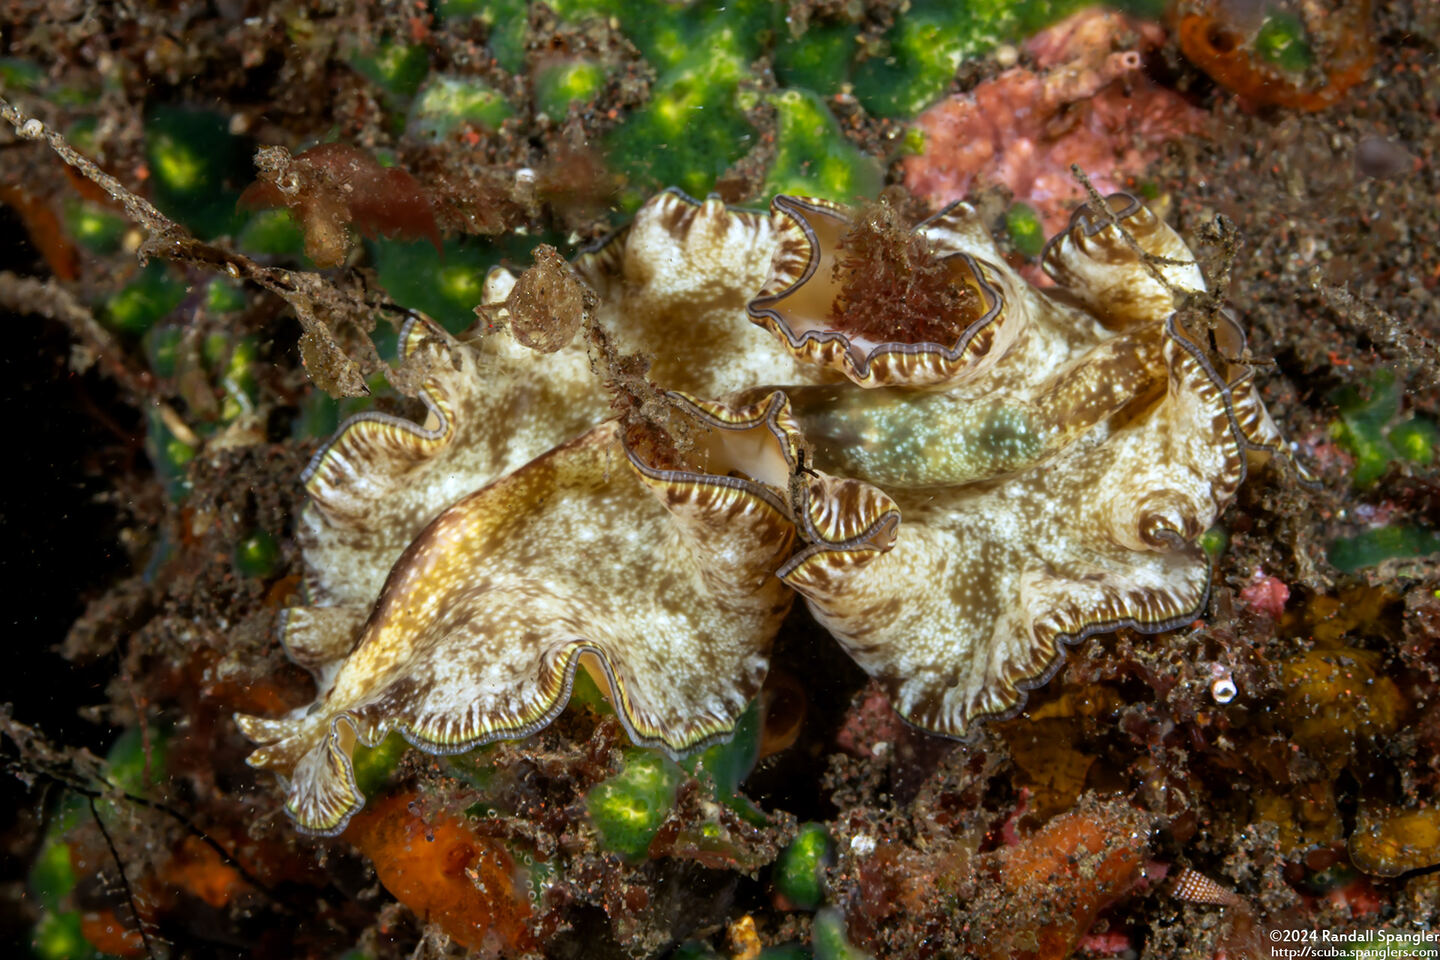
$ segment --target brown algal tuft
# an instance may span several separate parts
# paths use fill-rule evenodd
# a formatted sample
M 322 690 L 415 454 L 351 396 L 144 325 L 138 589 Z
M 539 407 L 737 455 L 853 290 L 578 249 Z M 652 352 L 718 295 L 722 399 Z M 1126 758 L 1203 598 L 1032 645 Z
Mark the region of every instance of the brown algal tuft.
M 879 201 L 860 208 L 839 241 L 832 276 L 838 292 L 831 306 L 830 320 L 841 332 L 882 342 L 955 344 L 975 312 L 975 291 L 967 285 L 957 284 L 946 261 L 935 255 L 925 237 L 912 232 L 891 205 Z
M 622 352 L 600 323 L 586 323 L 586 336 L 590 346 L 591 369 L 603 379 L 611 399 L 611 406 L 623 424 L 623 436 L 626 447 L 647 465 L 655 469 L 687 469 L 686 454 L 692 446 L 691 422 L 677 411 L 667 395 L 648 378 L 652 362 L 650 355 Z
M 257 152 L 256 163 L 261 177 L 240 195 L 238 207 L 251 210 L 286 206 L 304 228 L 307 254 L 318 267 L 332 267 L 344 262 L 350 243 L 349 227 L 353 227 L 366 237 L 386 236 L 405 240 L 425 238 L 441 251 L 441 239 L 428 194 L 408 172 L 398 167 L 385 168 L 364 150 L 342 143 L 324 143 L 292 157 L 281 147 L 266 147 Z

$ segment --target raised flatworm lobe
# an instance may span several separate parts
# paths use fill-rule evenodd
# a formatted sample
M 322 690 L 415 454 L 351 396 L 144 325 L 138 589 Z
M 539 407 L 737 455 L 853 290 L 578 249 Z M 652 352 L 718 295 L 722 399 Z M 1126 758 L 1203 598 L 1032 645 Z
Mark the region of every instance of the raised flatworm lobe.
M 680 751 L 729 731 L 765 676 L 769 641 L 790 603 L 790 595 L 773 574 L 789 553 L 794 532 L 785 498 L 799 440 L 780 393 L 754 406 L 739 410 L 676 396 L 674 400 L 696 423 L 697 441 L 683 464 L 649 464 L 623 440 L 619 422 L 608 421 L 458 501 L 427 525 L 404 551 L 343 664 L 314 663 L 325 692 L 310 710 L 282 720 L 237 717 L 243 731 L 261 745 L 248 762 L 290 778 L 286 809 L 301 827 L 315 833 L 336 833 L 364 802 L 354 784 L 350 755 L 356 741 L 375 745 L 392 728 L 428 752 L 456 752 L 495 738 L 523 736 L 547 724 L 565 705 L 580 655 L 590 653 L 599 658 L 632 739 Z

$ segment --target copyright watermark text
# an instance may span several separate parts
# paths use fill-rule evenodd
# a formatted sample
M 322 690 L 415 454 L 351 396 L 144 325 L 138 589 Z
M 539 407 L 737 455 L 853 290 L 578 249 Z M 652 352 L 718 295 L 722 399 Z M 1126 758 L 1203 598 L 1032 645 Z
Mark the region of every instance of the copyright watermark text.
M 1432 930 L 1408 931 L 1378 929 L 1346 931 L 1293 929 L 1276 928 L 1268 931 L 1270 958 L 1344 958 L 1348 960 L 1440 960 L 1440 931 Z

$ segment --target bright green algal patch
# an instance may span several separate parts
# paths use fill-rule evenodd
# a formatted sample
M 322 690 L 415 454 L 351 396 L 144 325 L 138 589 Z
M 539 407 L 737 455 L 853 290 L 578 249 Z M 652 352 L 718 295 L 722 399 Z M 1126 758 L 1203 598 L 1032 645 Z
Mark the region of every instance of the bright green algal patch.
M 632 749 L 625 751 L 624 768 L 617 775 L 594 786 L 587 794 L 585 804 L 604 848 L 631 860 L 638 860 L 646 855 L 651 841 L 673 806 L 676 790 L 685 773 L 672 761 L 657 752 Z
M 835 907 L 828 907 L 816 914 L 812 928 L 812 943 L 815 960 L 869 960 L 870 955 L 852 945 L 848 939 L 844 917 L 841 911 Z
M 711 783 L 715 799 L 729 807 L 743 818 L 755 825 L 765 825 L 767 818 L 750 800 L 738 792 L 740 785 L 753 769 L 758 758 L 761 730 L 758 701 L 752 701 L 739 718 L 729 739 L 682 760 L 680 766 L 693 776 Z
M 566 21 L 579 22 L 589 17 L 614 19 L 651 65 L 661 74 L 692 60 L 692 55 L 725 34 L 742 60 L 748 63 L 769 48 L 777 31 L 783 27 L 785 5 L 766 0 L 727 0 L 723 2 L 700 2 L 676 3 L 671 0 L 555 0 L 550 6 Z
M 259 396 L 259 387 L 255 376 L 254 367 L 258 360 L 259 344 L 255 337 L 246 337 L 235 340 L 224 334 L 214 334 L 206 340 L 206 363 L 224 392 L 220 415 L 222 422 L 230 422 L 242 415 L 253 413 Z
M 206 286 L 205 309 L 218 313 L 230 313 L 242 310 L 247 305 L 242 284 L 225 277 L 216 277 Z
M 755 133 L 741 107 L 740 82 L 750 75 L 738 41 L 732 32 L 726 29 L 710 37 L 677 66 L 663 75 L 652 90 L 651 102 L 632 114 L 605 138 L 611 164 L 630 179 L 622 198 L 624 207 L 633 211 L 655 190 L 673 184 L 698 197 L 710 191 L 718 176 L 752 147 Z
M 87 960 L 100 956 L 82 935 L 80 911 L 70 911 L 62 913 L 45 912 L 31 932 L 31 949 L 35 957 L 45 960 Z
M 426 313 L 452 333 L 457 333 L 471 325 L 475 319 L 473 308 L 480 303 L 485 276 L 500 255 L 491 244 L 473 240 L 445 240 L 442 256 L 429 241 L 396 241 L 382 238 L 368 243 L 380 283 L 396 303 Z
M 255 212 L 236 237 L 236 245 L 242 252 L 256 256 L 284 257 L 293 259 L 304 257 L 305 238 L 302 229 L 295 223 L 287 209 L 278 208 Z
M 152 199 L 162 212 L 183 224 L 203 239 L 234 232 L 244 220 L 235 208 L 239 194 L 237 185 L 251 178 L 250 153 L 246 141 L 230 134 L 226 118 L 218 113 L 167 106 L 154 108 L 146 122 L 146 154 L 153 186 Z
M 789 90 L 771 97 L 777 111 L 778 124 L 775 160 L 763 189 L 768 196 L 780 193 L 818 197 L 844 202 L 873 197 L 882 185 L 883 173 L 878 162 L 846 141 L 835 119 L 822 99 L 816 95 L 798 90 Z
M 350 62 L 355 69 L 382 90 L 392 102 L 392 106 L 407 101 L 414 96 L 424 82 L 429 70 L 429 53 L 424 45 L 408 45 L 387 41 L 377 46 L 372 53 L 352 55 Z
M 0 88 L 8 92 L 27 91 L 38 89 L 45 81 L 45 70 L 36 63 L 16 58 L 0 58 Z
M 802 824 L 796 837 L 782 852 L 775 865 L 773 876 L 776 889 L 800 909 L 813 909 L 819 906 L 825 896 L 820 874 L 832 849 L 831 837 L 823 824 L 813 823 Z
M 357 742 L 353 756 L 353 767 L 356 786 L 364 797 L 375 797 L 385 784 L 409 748 L 409 744 L 398 731 L 392 731 L 373 748 Z
M 1302 72 L 1314 63 L 1314 57 L 1306 39 L 1306 32 L 1303 22 L 1293 14 L 1272 9 L 1257 33 L 1254 42 L 1254 48 L 1261 58 L 1287 71 Z
M 1440 533 L 1418 526 L 1389 526 L 1332 542 L 1327 552 L 1327 558 L 1331 565 L 1343 572 L 1350 573 L 1395 558 L 1415 558 L 1440 553 Z
M 433 77 L 412 104 L 407 125 L 411 135 L 436 140 L 444 140 L 467 125 L 489 131 L 496 130 L 514 111 L 502 95 L 481 81 L 444 75 Z
M 812 23 L 801 36 L 795 37 L 785 32 L 775 48 L 774 67 L 777 79 L 783 87 L 801 87 L 825 96 L 838 93 L 846 80 L 850 62 L 856 51 L 857 26 L 849 23 Z
M 63 206 L 63 222 L 67 232 L 81 246 L 93 253 L 106 256 L 119 248 L 128 223 L 124 218 L 87 201 L 74 197 L 67 197 Z
M 854 92 L 868 112 L 886 117 L 910 118 L 944 94 L 962 60 L 981 54 L 998 44 L 1019 34 L 1021 6 L 1007 0 L 975 0 L 961 4 L 950 0 L 917 0 L 884 37 L 885 50 L 857 66 L 854 77 Z
M 1217 525 L 1211 527 L 1201 534 L 1197 541 L 1212 562 L 1216 561 L 1228 547 L 1229 541 L 1228 532 L 1222 527 Z
M 59 911 L 63 900 L 74 888 L 76 880 L 69 856 L 70 851 L 65 839 L 83 820 L 90 817 L 87 800 L 77 794 L 67 793 L 57 806 L 47 828 L 41 851 L 32 864 L 28 878 L 30 891 L 41 906 L 48 910 Z
M 199 452 L 194 446 L 179 439 L 171 432 L 158 412 L 152 410 L 147 417 L 146 449 L 158 476 L 172 501 L 181 502 L 192 488 L 188 473 L 188 465 Z
M 233 560 L 235 570 L 245 576 L 260 579 L 265 579 L 273 576 L 279 567 L 281 556 L 279 546 L 274 537 L 263 529 L 256 529 L 236 543 Z
M 124 334 L 141 335 L 160 319 L 173 310 L 185 299 L 186 291 L 184 284 L 174 277 L 163 262 L 156 260 L 148 264 L 132 282 L 106 299 L 101 312 L 102 321 L 111 329 Z
M 1420 417 L 1415 417 L 1397 424 L 1388 434 L 1388 440 L 1398 456 L 1417 464 L 1428 465 L 1435 461 L 1437 445 L 1440 445 L 1440 430 L 1435 423 Z
M 1091 4 L 1090 0 L 916 0 L 883 38 L 881 49 L 853 67 L 854 92 L 869 112 L 883 117 L 910 118 L 944 95 L 961 62 L 984 54 L 1002 42 L 1016 42 Z M 1142 16 L 1162 0 L 1133 0 L 1120 6 L 1142 8 Z
M 1421 465 L 1433 462 L 1440 433 L 1433 422 L 1421 417 L 1414 417 L 1390 427 L 1400 410 L 1400 386 L 1392 371 L 1382 369 L 1373 372 L 1364 391 L 1355 385 L 1348 385 L 1333 392 L 1329 398 L 1339 409 L 1340 419 L 1330 424 L 1330 432 L 1335 441 L 1356 459 L 1351 481 L 1359 488 L 1375 483 L 1394 459 L 1406 459 Z
M 169 736 L 162 728 L 152 725 L 146 731 L 138 727 L 127 728 L 115 741 L 106 755 L 104 775 L 106 782 L 122 792 L 138 796 L 148 795 L 150 786 L 165 782 Z M 111 815 L 115 809 L 108 799 L 98 799 L 95 805 L 102 815 Z
M 1028 258 L 1033 259 L 1041 255 L 1046 239 L 1043 224 L 1034 208 L 1024 203 L 1015 203 L 1006 213 L 1006 226 L 1009 239 L 1016 250 Z
M 588 60 L 552 63 L 540 72 L 535 81 L 535 95 L 537 108 L 555 121 L 565 120 L 572 102 L 584 104 L 592 102 L 604 86 L 606 77 L 604 68 L 598 63 Z
M 524 66 L 528 20 L 526 0 L 441 0 L 437 8 L 438 15 L 443 19 L 478 18 L 486 26 L 488 47 L 500 66 L 510 73 L 519 73 Z

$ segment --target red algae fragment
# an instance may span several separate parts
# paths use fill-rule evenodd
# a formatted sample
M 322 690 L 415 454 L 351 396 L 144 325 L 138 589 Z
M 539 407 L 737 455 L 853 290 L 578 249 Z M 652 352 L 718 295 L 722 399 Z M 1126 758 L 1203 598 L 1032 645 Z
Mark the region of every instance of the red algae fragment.
M 403 791 L 378 800 L 355 816 L 344 836 L 357 846 L 372 862 L 382 885 L 421 919 L 433 923 L 462 947 L 514 955 L 536 948 L 527 923 L 531 911 L 524 891 L 517 888 L 517 868 L 509 854 L 496 841 L 475 835 L 457 817 L 442 815 L 428 823 L 411 808 L 418 794 Z
M 243 209 L 288 208 L 305 231 L 307 256 L 319 267 L 338 266 L 344 259 L 349 247 L 349 227 L 353 226 L 367 237 L 384 236 L 408 240 L 426 238 L 440 251 L 441 240 L 430 199 L 412 175 L 398 167 L 385 168 L 365 151 L 343 143 L 326 143 L 291 157 L 282 147 L 261 148 L 256 158 L 261 177 L 243 192 L 237 204 Z
M 973 288 L 955 283 L 948 263 L 935 255 L 925 237 L 911 231 L 891 205 L 879 201 L 860 208 L 838 242 L 832 277 L 838 290 L 829 315 L 835 328 L 848 334 L 885 342 L 954 344 L 974 316 L 983 311 Z
M 1024 45 L 1035 61 L 1035 69 L 1016 66 L 977 86 L 972 92 L 946 99 L 920 115 L 915 122 L 925 139 L 924 152 L 904 160 L 904 185 L 937 208 L 962 198 L 981 185 L 1000 184 L 1039 212 L 1047 236 L 1063 230 L 1071 204 L 1085 198 L 1070 170 L 1072 163 L 1092 172 L 1092 183 L 1104 195 L 1124 188 L 1126 178 L 1140 174 L 1157 158 L 1162 143 L 1201 132 L 1206 117 L 1177 94 L 1150 81 L 1143 71 L 1143 54 L 1164 44 L 1164 31 L 1157 25 L 1133 20 L 1116 12 L 1095 8 L 1080 12 L 1030 38 Z

